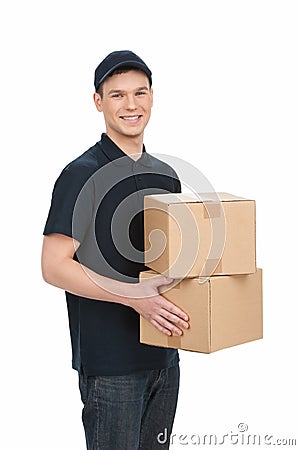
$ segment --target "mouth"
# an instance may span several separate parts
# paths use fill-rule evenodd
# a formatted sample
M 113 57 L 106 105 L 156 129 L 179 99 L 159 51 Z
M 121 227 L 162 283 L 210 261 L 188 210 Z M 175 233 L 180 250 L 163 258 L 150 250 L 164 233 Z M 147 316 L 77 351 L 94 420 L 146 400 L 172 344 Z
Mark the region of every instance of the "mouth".
M 141 115 L 132 115 L 130 116 L 120 116 L 121 119 L 129 123 L 135 123 L 139 121 L 139 119 L 143 116 Z

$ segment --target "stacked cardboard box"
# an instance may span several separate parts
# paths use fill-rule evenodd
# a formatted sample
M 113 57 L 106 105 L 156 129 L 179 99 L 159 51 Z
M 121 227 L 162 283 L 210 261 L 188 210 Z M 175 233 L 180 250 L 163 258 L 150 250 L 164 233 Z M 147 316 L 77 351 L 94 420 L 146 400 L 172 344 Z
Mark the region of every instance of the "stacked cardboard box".
M 208 353 L 224 348 L 262 338 L 262 269 L 256 269 L 255 201 L 224 193 L 211 193 L 209 194 L 161 194 L 145 196 L 144 211 L 145 239 L 145 264 L 151 269 L 141 273 L 140 279 L 163 275 L 174 278 L 173 284 L 160 288 L 160 293 L 187 313 L 190 319 L 190 328 L 184 331 L 182 336 L 166 336 L 141 316 L 140 323 L 140 339 L 141 343 Z

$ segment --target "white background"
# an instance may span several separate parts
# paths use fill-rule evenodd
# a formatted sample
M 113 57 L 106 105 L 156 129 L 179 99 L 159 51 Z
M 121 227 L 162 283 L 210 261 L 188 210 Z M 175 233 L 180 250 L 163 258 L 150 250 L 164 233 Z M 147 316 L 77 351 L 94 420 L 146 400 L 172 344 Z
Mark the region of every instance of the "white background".
M 298 1 L 281 0 L 164 1 L 156 2 L 128 1 L 63 1 L 41 2 L 30 0 L 10 2 L 1 7 L 0 19 L 1 47 L 1 252 L 1 422 L 0 445 L 4 450 L 18 449 L 45 450 L 62 449 L 83 450 L 85 446 L 76 371 L 71 370 L 71 353 L 64 292 L 43 283 L 40 271 L 40 255 L 43 228 L 48 211 L 53 184 L 60 171 L 66 164 L 100 139 L 104 124 L 92 101 L 94 68 L 109 52 L 118 49 L 131 49 L 142 57 L 152 69 L 155 100 L 152 118 L 145 135 L 147 151 L 173 155 L 185 159 L 202 171 L 217 190 L 256 199 L 257 204 L 257 246 L 258 266 L 264 268 L 264 339 L 208 355 L 181 352 L 181 389 L 174 431 L 176 435 L 172 449 L 195 448 L 191 443 L 183 446 L 177 437 L 181 434 L 193 435 L 238 433 L 238 423 L 247 423 L 249 434 L 273 435 L 277 438 L 299 438 L 295 412 L 299 407 L 299 289 L 299 198 L 297 154 L 299 150 L 300 86 L 299 44 L 300 40 L 300 6 Z

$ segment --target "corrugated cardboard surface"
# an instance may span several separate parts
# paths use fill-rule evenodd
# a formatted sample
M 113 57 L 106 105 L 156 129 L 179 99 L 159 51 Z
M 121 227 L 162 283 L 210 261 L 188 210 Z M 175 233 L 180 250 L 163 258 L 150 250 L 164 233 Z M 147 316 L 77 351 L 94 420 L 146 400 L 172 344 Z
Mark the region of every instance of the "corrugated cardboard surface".
M 171 285 L 171 289 L 165 290 L 168 286 L 164 286 L 162 295 L 185 311 L 190 316 L 190 328 L 180 337 L 176 336 L 168 337 L 159 331 L 142 316 L 140 320 L 140 342 L 153 345 L 207 353 L 262 338 L 263 334 L 262 295 L 262 270 L 258 268 L 255 273 L 246 275 L 214 276 L 201 283 L 198 278 L 185 278 L 178 283 L 176 279 Z M 151 270 L 140 273 L 141 280 L 160 275 Z
M 216 195 L 212 196 L 213 200 L 206 194 L 206 199 L 202 202 L 188 194 L 161 194 L 145 196 L 144 203 L 145 258 L 145 264 L 150 268 L 167 276 L 175 278 L 220 275 L 243 274 L 254 273 L 256 269 L 255 205 L 255 201 L 224 193 L 218 193 L 218 201 Z M 204 199 L 204 194 L 200 194 Z

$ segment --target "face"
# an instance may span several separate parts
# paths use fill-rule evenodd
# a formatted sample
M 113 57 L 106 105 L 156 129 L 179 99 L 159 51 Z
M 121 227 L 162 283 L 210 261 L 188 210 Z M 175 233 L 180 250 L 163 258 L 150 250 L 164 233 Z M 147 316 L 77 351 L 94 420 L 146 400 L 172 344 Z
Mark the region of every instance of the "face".
M 106 79 L 103 84 L 103 97 L 96 93 L 94 95 L 94 100 L 98 111 L 103 112 L 108 136 L 118 141 L 123 138 L 132 138 L 143 137 L 144 130 L 150 118 L 153 101 L 153 92 L 149 85 L 149 81 L 146 75 L 142 72 L 134 70 L 128 72 L 114 75 Z

